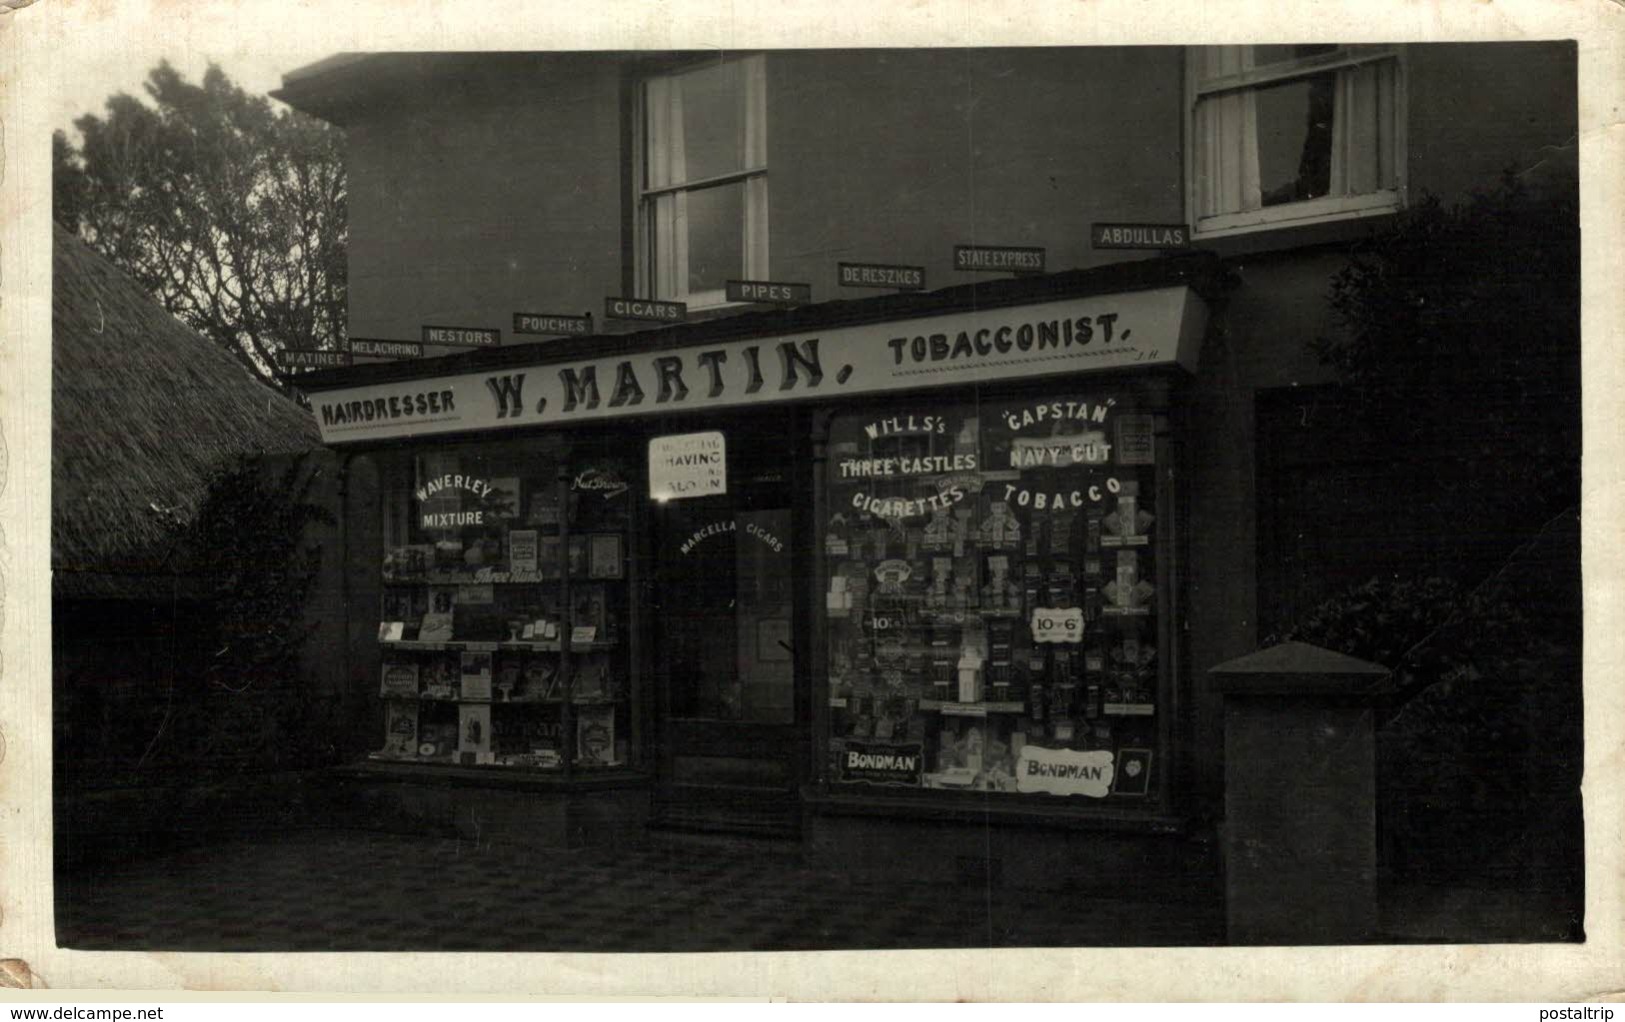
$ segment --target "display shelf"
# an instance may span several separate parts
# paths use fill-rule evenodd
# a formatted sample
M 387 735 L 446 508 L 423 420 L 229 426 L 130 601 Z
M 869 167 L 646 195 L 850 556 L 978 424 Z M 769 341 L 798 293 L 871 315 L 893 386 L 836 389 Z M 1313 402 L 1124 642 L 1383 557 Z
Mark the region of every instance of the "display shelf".
M 406 640 L 382 641 L 378 644 L 386 651 L 417 652 L 561 652 L 561 644 L 557 641 L 485 641 L 463 640 L 440 641 Z M 618 643 L 600 640 L 589 643 L 571 643 L 571 652 L 602 652 L 615 649 Z
M 443 766 L 452 765 L 484 770 L 496 770 L 562 771 L 562 763 L 542 762 L 534 757 L 529 761 L 507 761 L 495 760 L 483 763 L 465 763 L 456 755 L 403 757 L 375 751 L 368 754 L 367 759 L 375 763 L 433 765 Z
M 921 614 L 921 624 L 960 624 L 974 619 L 989 620 L 1019 620 L 1025 615 L 1021 608 L 974 608 L 952 609 L 928 609 Z
M 557 584 L 560 576 L 555 572 L 528 572 L 516 573 L 505 571 L 486 571 L 482 572 L 445 572 L 413 577 L 382 577 L 383 585 L 416 587 L 427 586 L 502 584 L 500 585 L 530 585 Z
M 1153 716 L 1155 712 L 1155 705 L 1148 703 L 1105 703 L 1101 709 L 1104 716 Z
M 565 704 L 565 700 L 555 698 L 539 699 L 486 699 L 438 696 L 421 693 L 415 695 L 395 694 L 391 693 L 380 698 L 405 702 L 461 704 L 500 706 L 557 706 Z M 603 697 L 579 697 L 570 699 L 569 704 L 579 706 L 614 706 L 626 702 L 626 697 L 607 698 Z
M 920 699 L 917 707 L 923 711 L 940 713 L 951 716 L 981 717 L 990 714 L 1021 714 L 1026 712 L 1026 702 L 1011 700 L 1003 701 L 987 701 L 972 703 L 961 703 L 956 701 L 929 699 Z M 830 697 L 828 701 L 829 708 L 844 709 L 850 704 L 847 697 Z
M 940 713 L 951 716 L 979 717 L 994 713 L 1011 714 L 1026 713 L 1026 703 L 1022 701 L 985 701 L 970 703 L 944 700 L 922 699 L 918 702 L 921 710 Z

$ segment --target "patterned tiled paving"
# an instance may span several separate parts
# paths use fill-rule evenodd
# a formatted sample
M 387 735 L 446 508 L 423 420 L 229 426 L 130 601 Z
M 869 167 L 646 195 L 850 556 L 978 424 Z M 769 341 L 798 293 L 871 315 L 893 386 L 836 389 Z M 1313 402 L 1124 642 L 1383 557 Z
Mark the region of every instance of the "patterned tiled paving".
M 1223 939 L 1222 907 L 1214 896 L 1179 906 L 1015 889 L 862 881 L 804 863 L 795 844 L 730 846 L 726 841 L 679 842 L 615 851 L 536 851 L 450 839 L 349 831 L 292 831 L 260 841 L 234 840 L 166 855 L 102 865 L 64 877 L 58 884 L 58 944 L 73 948 L 243 951 L 486 950 L 620 951 L 714 951 L 891 948 L 1212 944 Z

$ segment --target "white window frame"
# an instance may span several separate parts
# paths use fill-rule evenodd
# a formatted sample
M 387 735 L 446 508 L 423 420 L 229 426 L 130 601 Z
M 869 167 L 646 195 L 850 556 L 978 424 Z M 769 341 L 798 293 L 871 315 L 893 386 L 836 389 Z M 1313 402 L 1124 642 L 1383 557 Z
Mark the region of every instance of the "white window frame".
M 1357 45 L 1338 49 L 1201 81 L 1197 80 L 1196 46 L 1186 51 L 1184 130 L 1186 144 L 1184 162 L 1186 207 L 1194 239 L 1205 239 L 1319 223 L 1388 214 L 1406 205 L 1408 104 L 1406 91 L 1407 69 L 1406 51 L 1400 46 Z M 1196 107 L 1199 100 L 1214 94 L 1277 83 L 1332 70 L 1390 60 L 1395 65 L 1394 104 L 1394 137 L 1395 187 L 1352 195 L 1332 196 L 1204 217 L 1199 215 L 1197 129 Z
M 745 91 L 745 165 L 726 173 L 650 186 L 649 160 L 660 158 L 661 143 L 650 140 L 651 92 L 699 68 L 692 66 L 640 80 L 637 91 L 634 157 L 635 200 L 634 205 L 635 282 L 638 295 L 686 303 L 691 311 L 712 309 L 744 304 L 727 302 L 724 287 L 697 292 L 688 292 L 687 193 L 706 187 L 741 182 L 745 184 L 742 265 L 744 279 L 769 279 L 765 55 L 760 54 L 739 58 Z M 666 92 L 670 102 L 680 103 L 680 90 Z

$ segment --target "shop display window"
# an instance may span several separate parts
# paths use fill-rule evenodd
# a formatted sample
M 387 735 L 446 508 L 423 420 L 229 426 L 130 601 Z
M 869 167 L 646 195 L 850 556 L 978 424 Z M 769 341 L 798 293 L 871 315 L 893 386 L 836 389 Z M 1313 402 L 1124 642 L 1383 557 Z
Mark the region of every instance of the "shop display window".
M 1166 769 L 1162 562 L 1171 530 L 1158 514 L 1157 418 L 1124 393 L 1091 390 L 1006 400 L 908 406 L 839 414 L 832 420 L 827 459 L 828 518 L 823 524 L 829 681 L 828 779 L 839 790 L 922 788 L 1146 803 L 1156 799 L 1155 771 Z
M 386 733 L 377 759 L 576 772 L 630 765 L 632 722 L 628 582 L 631 493 L 627 464 L 607 449 L 554 436 L 527 440 L 423 449 L 400 458 L 385 492 L 383 582 L 379 626 Z

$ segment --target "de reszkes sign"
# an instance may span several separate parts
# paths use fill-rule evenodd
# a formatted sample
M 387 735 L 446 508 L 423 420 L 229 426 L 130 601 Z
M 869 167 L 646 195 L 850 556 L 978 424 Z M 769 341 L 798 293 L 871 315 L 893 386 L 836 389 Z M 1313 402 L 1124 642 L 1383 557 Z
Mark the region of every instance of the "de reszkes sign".
M 1025 377 L 1172 364 L 1192 368 L 1205 322 L 1205 306 L 1187 286 L 1174 287 L 835 328 L 820 332 L 717 342 L 626 356 L 559 362 L 539 353 L 536 365 L 429 379 L 352 387 L 312 393 L 311 402 L 325 443 L 339 443 L 583 421 L 635 415 L 808 400 Z

